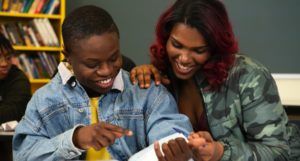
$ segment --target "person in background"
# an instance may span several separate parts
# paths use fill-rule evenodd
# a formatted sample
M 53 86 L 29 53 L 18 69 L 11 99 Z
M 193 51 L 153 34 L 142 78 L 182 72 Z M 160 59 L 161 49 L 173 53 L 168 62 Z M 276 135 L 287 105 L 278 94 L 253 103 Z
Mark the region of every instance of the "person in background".
M 14 120 L 19 121 L 25 112 L 26 106 L 31 97 L 31 89 L 29 81 L 25 74 L 13 64 L 13 57 L 15 56 L 15 52 L 11 44 L 7 38 L 0 32 L 0 125 L 3 123 Z M 10 137 L 6 137 L 6 139 L 1 139 L 0 144 L 0 155 L 3 160 L 12 160 L 12 143 Z
M 24 117 L 17 126 L 13 140 L 13 155 L 15 161 L 33 161 L 74 160 L 78 159 L 91 160 L 107 160 L 113 158 L 121 161 L 126 160 L 135 153 L 141 150 L 157 140 L 177 132 L 177 129 L 190 133 L 192 129 L 188 119 L 185 115 L 179 114 L 175 101 L 171 94 L 162 86 L 151 85 L 147 90 L 141 89 L 136 85 L 132 85 L 129 78 L 129 73 L 122 69 L 122 57 L 120 53 L 119 31 L 111 16 L 104 9 L 89 5 L 74 9 L 65 19 L 62 26 L 62 34 L 64 45 L 64 56 L 68 62 L 61 62 L 58 67 L 58 72 L 50 82 L 36 91 L 28 104 Z
M 133 83 L 138 82 L 142 88 L 148 88 L 152 74 L 157 85 L 162 81 L 176 98 L 179 111 L 189 117 L 195 131 L 187 139 L 195 160 L 224 161 L 249 160 L 271 161 L 278 160 L 300 160 L 299 131 L 296 126 L 289 125 L 287 116 L 280 100 L 275 81 L 266 67 L 247 56 L 238 53 L 238 46 L 225 8 L 221 0 L 178 0 L 160 16 L 156 29 L 156 42 L 150 47 L 152 65 L 144 65 L 134 68 L 131 72 L 131 79 Z M 186 154 L 180 150 L 183 144 L 176 139 L 162 145 L 164 156 L 159 149 L 159 144 L 155 144 L 156 153 L 160 161 L 174 160 Z
M 12 63 L 12 57 L 14 56 L 15 52 L 11 44 L 8 39 L 6 39 L 4 35 L 0 33 L 0 124 L 6 122 L 10 121 L 15 120 L 19 121 L 25 112 L 26 106 L 31 97 L 31 90 L 30 83 L 28 79 L 24 73 L 14 65 Z

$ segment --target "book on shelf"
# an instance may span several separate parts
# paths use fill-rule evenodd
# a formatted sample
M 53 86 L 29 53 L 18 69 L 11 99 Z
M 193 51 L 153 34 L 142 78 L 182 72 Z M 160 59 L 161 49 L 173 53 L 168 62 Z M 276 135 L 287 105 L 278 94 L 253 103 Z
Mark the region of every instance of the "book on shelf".
M 20 22 L 17 22 L 18 28 L 19 26 L 20 34 L 21 34 L 23 39 L 26 46 L 34 46 L 32 42 L 33 42 L 31 38 L 28 33 L 27 28 L 27 27 Z
M 27 23 L 23 22 L 12 22 L 4 23 L 0 24 L 0 29 L 4 36 L 10 40 L 13 45 L 28 46 L 37 46 L 35 47 L 44 46 L 58 47 L 60 46 L 58 37 L 54 29 L 49 20 L 45 18 L 41 19 L 42 18 L 38 18 L 32 20 Z
M 22 70 L 23 70 L 26 75 L 31 79 L 50 78 L 54 75 L 58 64 L 57 57 L 55 54 L 43 52 L 39 52 L 36 54 L 27 54 L 23 53 L 19 54 L 17 58 L 16 65 Z
M 0 11 L 7 12 L 17 13 L 21 13 L 40 14 L 38 13 L 47 14 L 58 14 L 59 12 L 60 0 L 0 0 Z

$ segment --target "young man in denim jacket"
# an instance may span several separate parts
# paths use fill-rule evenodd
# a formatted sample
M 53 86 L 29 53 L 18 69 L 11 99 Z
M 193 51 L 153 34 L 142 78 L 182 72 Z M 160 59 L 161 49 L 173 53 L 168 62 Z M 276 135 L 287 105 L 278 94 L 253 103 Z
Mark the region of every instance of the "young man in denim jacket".
M 155 86 L 153 83 L 149 89 L 141 89 L 136 85 L 131 85 L 128 73 L 121 69 L 122 61 L 119 43 L 119 33 L 117 27 L 109 14 L 103 9 L 93 6 L 85 6 L 77 9 L 68 15 L 63 23 L 62 30 L 65 48 L 64 53 L 68 63 L 61 63 L 58 68 L 58 72 L 54 78 L 45 86 L 41 88 L 34 94 L 27 107 L 26 113 L 22 120 L 17 127 L 13 142 L 14 160 L 18 161 L 27 160 L 41 160 L 46 161 L 76 159 L 82 158 L 89 147 L 98 150 L 106 147 L 112 157 L 119 160 L 126 160 L 133 154 L 146 147 L 154 141 L 174 133 L 176 128 L 188 132 L 192 130 L 188 118 L 183 115 L 178 114 L 176 102 L 163 86 Z M 98 105 L 98 117 L 99 123 L 90 124 L 91 111 L 90 108 L 90 98 L 97 98 L 99 102 Z

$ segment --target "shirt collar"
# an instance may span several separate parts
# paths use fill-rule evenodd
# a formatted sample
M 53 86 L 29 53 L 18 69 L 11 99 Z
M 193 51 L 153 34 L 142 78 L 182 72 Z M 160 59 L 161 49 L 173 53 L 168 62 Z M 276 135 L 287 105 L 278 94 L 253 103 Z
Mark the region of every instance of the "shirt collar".
M 67 83 L 74 75 L 72 70 L 70 69 L 68 69 L 69 63 L 65 62 L 60 62 L 58 66 L 58 72 L 60 75 L 61 76 L 63 85 L 67 84 Z
M 74 76 L 74 74 L 72 70 L 72 68 L 70 68 L 70 64 L 66 62 L 60 62 L 60 64 L 58 66 L 58 71 L 62 80 L 63 85 L 67 84 L 70 79 Z M 112 89 L 117 89 L 115 90 L 123 91 L 124 89 L 124 84 L 122 76 L 122 68 L 117 75 L 115 79 L 113 84 Z

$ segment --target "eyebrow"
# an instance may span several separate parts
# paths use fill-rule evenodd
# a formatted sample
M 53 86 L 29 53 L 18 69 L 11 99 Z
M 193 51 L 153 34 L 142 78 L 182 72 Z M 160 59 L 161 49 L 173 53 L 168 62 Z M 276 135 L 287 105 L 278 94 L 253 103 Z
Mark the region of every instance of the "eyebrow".
M 120 51 L 120 49 L 119 49 L 115 51 L 109 56 L 108 60 L 117 55 Z M 97 62 L 98 60 L 99 59 L 91 58 L 87 58 L 86 61 L 92 61 Z
M 203 49 L 209 47 L 205 44 L 203 44 L 203 45 L 195 47 L 188 47 L 193 50 Z M 175 38 L 171 36 L 170 36 L 172 41 L 174 41 L 179 44 L 185 47 L 187 46 L 185 45 L 179 41 Z

